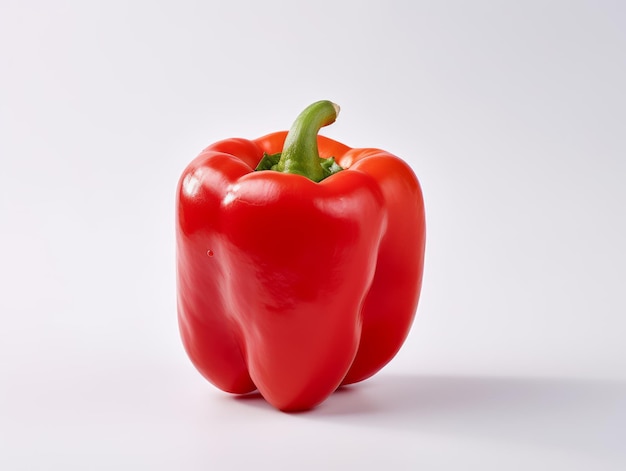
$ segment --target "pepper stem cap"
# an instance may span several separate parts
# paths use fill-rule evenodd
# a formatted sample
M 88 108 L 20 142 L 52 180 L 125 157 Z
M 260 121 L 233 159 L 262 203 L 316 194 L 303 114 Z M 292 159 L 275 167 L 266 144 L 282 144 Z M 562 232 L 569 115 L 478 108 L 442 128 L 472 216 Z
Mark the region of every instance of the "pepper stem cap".
M 265 155 L 256 170 L 273 170 L 285 173 L 298 174 L 317 182 L 343 169 L 335 163 L 334 158 L 320 158 L 317 142 L 318 131 L 323 127 L 333 123 L 336 119 L 340 109 L 339 105 L 327 100 L 322 100 L 309 105 L 296 119 L 289 131 L 280 154 Z

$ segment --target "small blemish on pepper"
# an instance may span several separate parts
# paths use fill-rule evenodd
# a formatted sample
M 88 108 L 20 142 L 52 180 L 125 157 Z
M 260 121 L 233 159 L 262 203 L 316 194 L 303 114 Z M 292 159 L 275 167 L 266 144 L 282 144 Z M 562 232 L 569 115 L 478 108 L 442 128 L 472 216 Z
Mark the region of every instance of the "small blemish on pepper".
M 209 249 L 207 252 L 207 256 L 212 257 L 214 255 L 213 251 Z

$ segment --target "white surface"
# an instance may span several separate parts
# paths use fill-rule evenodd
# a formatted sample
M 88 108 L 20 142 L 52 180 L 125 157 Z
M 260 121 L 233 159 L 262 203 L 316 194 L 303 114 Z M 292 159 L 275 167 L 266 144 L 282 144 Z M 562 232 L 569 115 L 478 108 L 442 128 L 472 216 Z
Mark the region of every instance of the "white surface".
M 626 399 L 625 204 L 626 200 L 626 10 L 621 2 L 230 2 L 3 2 L 0 8 L 0 318 L 0 470 L 215 469 L 353 469 L 626 469 Z M 175 317 L 173 207 L 175 184 L 182 169 L 204 146 L 231 135 L 252 138 L 289 126 L 301 109 L 317 99 L 331 99 L 343 107 L 338 121 L 322 133 L 356 147 L 377 146 L 398 154 L 414 167 L 425 192 L 428 223 L 427 261 L 421 305 L 409 339 L 396 359 L 374 379 L 340 392 L 311 413 L 290 415 L 273 411 L 261 399 L 236 399 L 214 389 L 192 369 L 180 345 Z

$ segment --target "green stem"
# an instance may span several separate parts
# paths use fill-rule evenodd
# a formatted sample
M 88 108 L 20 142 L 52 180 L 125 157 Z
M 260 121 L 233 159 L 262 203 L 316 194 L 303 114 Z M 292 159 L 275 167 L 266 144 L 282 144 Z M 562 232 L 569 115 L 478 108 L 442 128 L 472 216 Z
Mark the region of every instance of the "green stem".
M 320 159 L 317 143 L 317 135 L 321 127 L 332 124 L 335 120 L 339 111 L 339 106 L 329 101 L 324 100 L 314 103 L 306 108 L 296 119 L 287 135 L 279 161 L 272 166 L 272 170 L 288 173 L 302 175 L 316 182 L 341 169 L 332 159 Z

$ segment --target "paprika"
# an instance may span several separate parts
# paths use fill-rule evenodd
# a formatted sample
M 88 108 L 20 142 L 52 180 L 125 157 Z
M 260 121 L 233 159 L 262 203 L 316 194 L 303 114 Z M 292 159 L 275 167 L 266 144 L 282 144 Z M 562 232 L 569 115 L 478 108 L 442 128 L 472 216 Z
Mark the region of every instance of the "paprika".
M 184 171 L 178 183 L 176 211 L 177 303 L 180 332 L 186 352 L 199 372 L 219 389 L 242 395 L 257 390 L 273 406 L 284 411 L 308 410 L 322 402 L 340 386 L 361 381 L 375 374 L 395 356 L 408 334 L 413 321 L 421 289 L 425 242 L 425 222 L 422 192 L 414 172 L 403 160 L 385 151 L 372 148 L 351 148 L 318 134 L 320 128 L 335 121 L 339 107 L 328 101 L 320 101 L 303 110 L 289 132 L 276 132 L 254 140 L 235 138 L 209 145 Z

